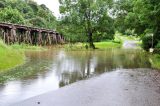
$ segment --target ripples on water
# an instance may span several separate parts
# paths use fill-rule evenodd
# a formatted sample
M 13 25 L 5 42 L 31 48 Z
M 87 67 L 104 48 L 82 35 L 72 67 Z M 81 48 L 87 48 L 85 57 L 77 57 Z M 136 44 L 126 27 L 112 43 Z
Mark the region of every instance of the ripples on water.
M 0 84 L 0 105 L 6 105 L 23 100 L 27 98 L 35 96 L 52 90 L 55 90 L 66 85 L 70 84 L 79 80 L 85 79 L 92 76 L 98 75 L 105 72 L 112 71 L 119 69 L 143 68 L 150 68 L 150 65 L 149 60 L 147 54 L 139 50 L 130 50 L 112 49 L 108 49 L 110 50 L 102 51 L 70 51 L 56 50 L 52 50 L 40 52 L 27 52 L 26 54 L 27 58 L 26 62 L 27 63 L 22 66 L 20 66 L 6 73 L 2 74 L 0 74 L 0 82 L 2 82 L 2 84 Z

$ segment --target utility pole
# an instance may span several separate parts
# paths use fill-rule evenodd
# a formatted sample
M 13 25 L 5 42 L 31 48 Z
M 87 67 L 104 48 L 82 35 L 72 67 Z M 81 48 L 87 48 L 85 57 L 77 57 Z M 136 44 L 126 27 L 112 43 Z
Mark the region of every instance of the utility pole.
M 154 49 L 153 48 L 153 34 L 151 34 L 152 38 L 152 44 L 150 50 L 149 48 L 150 53 L 153 53 Z
M 153 34 L 151 35 L 152 37 L 152 49 L 153 47 Z

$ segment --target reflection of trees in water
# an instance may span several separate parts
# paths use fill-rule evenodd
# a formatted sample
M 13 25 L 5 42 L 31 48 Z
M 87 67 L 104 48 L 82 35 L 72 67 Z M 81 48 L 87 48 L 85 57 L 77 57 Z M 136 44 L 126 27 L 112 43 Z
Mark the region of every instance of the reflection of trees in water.
M 115 48 L 115 50 L 104 52 L 99 54 L 98 52 L 97 59 L 98 59 L 97 66 L 95 70 L 96 73 L 102 73 L 108 71 L 112 71 L 113 69 L 122 68 L 126 69 L 131 68 L 150 68 L 150 64 L 148 60 L 147 54 L 144 53 L 138 50 L 118 50 L 120 49 L 116 50 Z
M 65 72 L 61 74 L 61 78 L 59 84 L 60 87 L 62 87 L 66 85 L 70 84 L 79 80 L 82 80 L 83 79 L 83 75 L 82 77 L 81 74 L 76 71 L 75 72 L 69 73 L 70 72 Z
M 57 68 L 55 69 L 60 80 L 60 82 L 59 84 L 61 87 L 72 83 L 82 79 L 83 79 L 93 76 L 91 75 L 99 74 L 119 68 L 145 68 L 150 67 L 150 65 L 148 59 L 149 58 L 145 58 L 147 55 L 141 52 L 133 50 L 112 50 L 108 51 L 95 51 L 75 52 L 64 52 L 63 58 L 58 59 L 54 62 L 57 62 Z
M 89 76 L 93 73 L 96 61 L 95 62 L 94 56 L 92 52 L 84 52 L 86 53 L 82 53 L 81 55 L 79 54 L 78 56 L 74 54 L 72 54 L 72 60 L 70 57 L 70 61 L 73 61 L 69 63 L 76 63 L 80 64 L 75 66 L 80 66 L 78 67 L 71 66 L 73 65 L 70 66 L 74 67 L 74 70 L 70 71 L 68 68 L 68 71 L 60 70 L 62 71 L 60 81 L 59 86 L 62 87 L 66 85 L 70 84 L 79 80 L 86 79 L 84 78 L 91 77 Z M 61 67 L 60 65 L 59 67 Z M 73 69 L 72 67 L 71 69 Z M 66 62 L 66 59 L 65 60 Z

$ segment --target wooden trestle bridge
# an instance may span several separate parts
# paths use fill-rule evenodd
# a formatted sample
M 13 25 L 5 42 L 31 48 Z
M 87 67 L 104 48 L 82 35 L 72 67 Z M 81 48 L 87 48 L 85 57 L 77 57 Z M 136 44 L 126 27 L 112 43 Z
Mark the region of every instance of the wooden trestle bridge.
M 12 44 L 17 43 L 21 44 L 22 43 L 34 45 L 46 45 L 59 44 L 64 43 L 64 37 L 55 31 L 54 30 L 39 28 L 26 26 L 22 25 L 7 23 L 0 23 L 0 38 L 7 44 Z

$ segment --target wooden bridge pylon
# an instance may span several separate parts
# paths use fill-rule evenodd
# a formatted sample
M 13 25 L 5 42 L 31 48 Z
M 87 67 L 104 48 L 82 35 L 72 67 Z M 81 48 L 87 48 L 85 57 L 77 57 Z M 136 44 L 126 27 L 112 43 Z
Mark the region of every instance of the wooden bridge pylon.
M 46 45 L 59 44 L 64 43 L 64 37 L 55 31 L 48 29 L 32 27 L 30 27 L 22 25 L 7 23 L 0 23 L 0 37 L 6 44 L 10 44 L 19 43 L 19 44 L 24 43 L 34 45 Z

